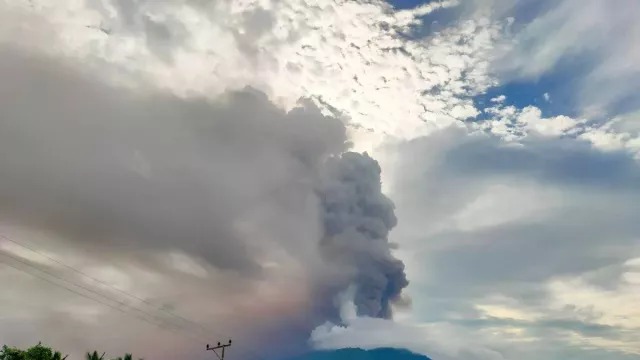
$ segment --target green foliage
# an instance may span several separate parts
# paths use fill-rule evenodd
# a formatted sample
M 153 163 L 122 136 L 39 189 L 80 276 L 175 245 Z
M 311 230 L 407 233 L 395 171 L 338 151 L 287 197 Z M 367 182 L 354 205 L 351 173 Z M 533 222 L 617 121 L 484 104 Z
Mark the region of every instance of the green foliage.
M 126 353 L 124 357 L 119 357 L 115 359 L 112 360 L 132 360 L 132 354 L 128 353 Z
M 24 356 L 25 351 L 13 347 L 9 348 L 5 344 L 2 349 L 1 351 L 0 349 L 0 360 L 21 360 L 25 359 L 25 354 Z
M 119 357 L 112 360 L 133 360 L 132 354 L 128 353 L 126 353 L 124 357 Z M 142 360 L 144 359 L 140 359 L 138 360 Z
M 40 343 L 38 345 L 31 347 L 26 350 L 22 350 L 14 347 L 9 347 L 4 345 L 0 351 L 0 360 L 64 360 L 67 356 L 62 357 L 61 353 L 57 351 L 53 351 L 50 347 L 45 346 Z
M 65 360 L 67 356 L 62 357 L 62 355 L 59 351 L 55 351 L 50 348 L 39 343 L 40 344 L 24 350 L 13 347 L 9 347 L 5 344 L 0 350 L 0 360 Z M 86 352 L 86 360 L 105 360 L 105 353 L 100 354 L 96 351 L 91 352 Z M 112 360 L 133 360 L 132 354 L 126 353 L 123 357 L 119 357 Z
M 86 360 L 103 360 L 104 358 L 105 353 L 99 356 L 97 352 L 97 351 L 93 350 L 95 351 L 92 353 L 87 352 L 86 355 Z

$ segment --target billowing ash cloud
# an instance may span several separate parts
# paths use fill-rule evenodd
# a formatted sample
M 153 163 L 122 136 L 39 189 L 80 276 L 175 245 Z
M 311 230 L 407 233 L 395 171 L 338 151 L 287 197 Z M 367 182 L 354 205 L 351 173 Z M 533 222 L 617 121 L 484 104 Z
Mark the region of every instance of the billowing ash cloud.
M 392 246 L 388 240 L 389 231 L 397 224 L 393 202 L 381 192 L 381 169 L 377 162 L 366 154 L 348 152 L 338 157 L 330 158 L 326 165 L 323 184 L 318 192 L 323 206 L 324 234 L 321 246 L 325 260 L 334 265 L 351 267 L 352 275 L 351 281 L 357 288 L 354 301 L 359 315 L 374 317 L 390 318 L 392 314 L 390 303 L 400 298 L 401 292 L 408 284 L 403 263 L 391 254 Z
M 147 90 L 143 93 L 108 87 L 98 80 L 83 76 L 66 65 L 5 49 L 0 55 L 0 76 L 5 80 L 0 88 L 0 213 L 4 219 L 44 229 L 85 245 L 130 251 L 164 250 L 176 248 L 202 258 L 216 267 L 247 274 L 260 271 L 256 254 L 264 253 L 260 248 L 268 245 L 282 247 L 301 257 L 301 244 L 315 242 L 320 230 L 315 228 L 317 212 L 313 205 L 311 180 L 315 178 L 319 166 L 327 156 L 342 152 L 345 141 L 344 125 L 336 119 L 322 116 L 317 108 L 307 104 L 288 112 L 278 109 L 263 94 L 250 90 L 231 93 L 213 102 L 200 98 L 186 99 Z M 258 226 L 261 240 L 252 231 Z
M 246 327 L 237 331 L 258 344 L 269 336 L 300 336 L 296 346 L 304 346 L 312 328 L 337 316 L 334 296 L 351 285 L 357 285 L 356 304 L 361 315 L 390 318 L 392 304 L 407 284 L 403 264 L 392 256 L 387 234 L 396 224 L 393 203 L 381 193 L 380 166 L 366 154 L 346 153 L 345 126 L 337 119 L 324 116 L 313 104 L 303 103 L 291 111 L 280 110 L 263 94 L 250 89 L 228 93 L 219 99 L 181 98 L 139 85 L 132 89 L 111 86 L 84 67 L 6 47 L 0 49 L 0 183 L 0 224 L 35 230 L 60 249 L 79 249 L 109 264 L 122 258 L 133 265 L 162 275 L 164 287 L 176 287 L 175 296 L 170 289 L 144 288 L 145 296 L 169 298 L 173 308 L 204 321 L 234 323 Z M 204 279 L 186 281 L 171 264 L 157 259 L 177 251 L 204 265 Z M 50 337 L 86 336 L 92 332 L 70 325 Z M 194 287 L 205 287 L 213 300 L 186 297 L 191 281 Z M 212 307 L 209 300 L 226 309 L 223 315 L 202 316 Z M 247 326 L 246 314 L 261 318 L 261 324 Z M 35 320 L 35 329 L 44 329 L 45 320 Z M 270 329 L 266 337 L 257 328 Z M 134 291 L 139 295 L 144 291 L 139 285 Z

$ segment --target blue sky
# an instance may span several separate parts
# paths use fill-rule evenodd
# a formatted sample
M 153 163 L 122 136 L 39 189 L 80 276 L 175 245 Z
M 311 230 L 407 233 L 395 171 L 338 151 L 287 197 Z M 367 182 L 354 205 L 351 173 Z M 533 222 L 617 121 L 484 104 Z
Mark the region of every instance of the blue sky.
M 426 3 L 422 1 L 408 0 L 400 0 L 396 1 L 389 1 L 389 3 L 393 6 L 398 9 L 411 9 L 424 3 Z
M 637 222 L 640 200 L 640 87 L 639 2 L 624 0 L 617 7 L 600 0 L 519 1 L 513 0 L 475 0 L 416 2 L 298 0 L 145 2 L 117 0 L 63 2 L 3 0 L 0 6 L 0 69 L 14 86 L 0 88 L 0 159 L 1 234 L 26 243 L 88 274 L 194 321 L 179 335 L 56 288 L 48 288 L 9 265 L 0 267 L 0 281 L 16 291 L 0 295 L 0 317 L 14 325 L 0 328 L 0 338 L 21 345 L 41 340 L 80 355 L 79 342 L 112 352 L 133 352 L 149 358 L 202 357 L 190 338 L 203 336 L 201 325 L 238 340 L 247 353 L 256 352 L 268 343 L 272 358 L 284 357 L 291 347 L 321 350 L 399 347 L 437 360 L 630 359 L 640 357 L 640 227 Z M 77 283 L 87 281 L 4 239 L 0 244 L 1 252 Z M 325 160 L 348 149 L 372 156 L 351 156 L 342 166 Z M 144 306 L 161 324 L 169 319 Z M 321 251 L 327 243 L 344 248 Z
M 579 54 L 575 56 L 570 56 L 562 60 L 546 71 L 532 78 L 515 79 L 504 76 L 494 69 L 497 73 L 499 83 L 474 97 L 474 101 L 479 109 L 490 106 L 492 98 L 502 95 L 507 97 L 506 104 L 522 108 L 532 105 L 541 109 L 544 116 L 551 116 L 564 115 L 575 117 L 580 116 L 580 109 L 575 98 L 575 88 L 580 78 L 597 65 L 597 60 L 590 57 L 586 54 Z M 510 27 L 517 30 L 525 27 L 537 18 L 545 13 L 550 5 L 550 1 L 524 1 L 516 4 L 501 16 L 504 18 L 511 17 L 515 20 Z M 450 24 L 467 16 L 464 6 L 442 10 L 422 17 L 424 23 L 412 30 L 421 36 L 428 35 L 446 28 Z M 402 0 L 404 1 L 388 1 L 395 9 L 409 9 L 430 3 L 426 1 Z M 611 109 L 612 114 L 627 111 L 628 102 L 622 100 Z M 473 121 L 481 120 L 485 117 L 481 115 Z M 549 95 L 549 100 L 545 100 L 545 94 Z

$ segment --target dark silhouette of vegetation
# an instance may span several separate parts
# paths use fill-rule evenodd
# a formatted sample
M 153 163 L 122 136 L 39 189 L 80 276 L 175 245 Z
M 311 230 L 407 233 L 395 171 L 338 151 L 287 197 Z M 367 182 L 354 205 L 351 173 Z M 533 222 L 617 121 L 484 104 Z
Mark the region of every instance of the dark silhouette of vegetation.
M 132 354 L 128 353 L 126 353 L 124 357 L 119 357 L 115 359 L 112 360 L 133 360 Z M 140 360 L 144 360 L 142 359 L 137 359 Z
M 62 357 L 61 353 L 57 351 L 53 351 L 50 347 L 45 346 L 40 343 L 26 350 L 19 349 L 14 347 L 9 347 L 5 345 L 3 347 L 0 351 L 0 360 L 63 360 L 67 358 L 67 356 Z
M 9 347 L 5 344 L 0 351 L 0 360 L 65 360 L 68 355 L 62 356 L 61 352 L 52 350 L 51 347 L 45 346 L 40 343 L 25 350 L 14 347 Z M 104 360 L 104 358 L 106 353 L 99 354 L 95 349 L 93 352 L 86 352 L 86 360 Z M 133 360 L 132 354 L 127 353 L 122 357 L 118 357 L 111 360 Z
M 98 355 L 97 351 L 94 350 L 93 353 L 91 353 L 87 352 L 86 356 L 86 360 L 104 360 L 104 357 L 105 353 L 99 356 Z

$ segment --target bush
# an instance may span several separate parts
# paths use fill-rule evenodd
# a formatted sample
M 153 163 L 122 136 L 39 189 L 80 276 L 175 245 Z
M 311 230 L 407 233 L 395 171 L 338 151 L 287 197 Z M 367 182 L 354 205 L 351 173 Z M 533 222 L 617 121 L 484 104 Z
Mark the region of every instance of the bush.
M 38 342 L 38 345 L 31 347 L 26 350 L 22 350 L 14 347 L 9 347 L 4 345 L 0 351 L 0 360 L 64 360 L 67 356 L 62 357 L 61 353 L 53 350 L 49 347 L 45 346 Z
M 0 350 L 0 360 L 65 360 L 67 356 L 62 357 L 61 352 L 52 350 L 51 348 L 38 343 L 39 344 L 24 350 L 14 347 L 9 347 L 5 344 Z M 91 353 L 86 353 L 86 360 L 104 360 L 105 352 L 100 355 L 96 350 Z M 119 357 L 112 360 L 132 360 L 132 355 L 128 353 L 123 357 Z

